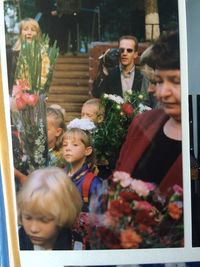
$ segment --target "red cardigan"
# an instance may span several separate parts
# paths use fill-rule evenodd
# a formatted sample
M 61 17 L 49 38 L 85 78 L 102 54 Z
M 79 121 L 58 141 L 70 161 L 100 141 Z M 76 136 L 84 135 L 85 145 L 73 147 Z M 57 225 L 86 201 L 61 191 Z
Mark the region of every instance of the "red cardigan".
M 135 117 L 129 128 L 127 136 L 125 142 L 122 147 L 120 153 L 119 158 L 117 162 L 115 171 L 123 171 L 128 172 L 131 176 L 137 163 L 158 131 L 162 127 L 163 127 L 165 123 L 169 118 L 162 109 L 156 109 L 149 111 L 145 112 Z M 176 184 L 182 186 L 183 183 L 182 178 L 182 152 L 170 168 L 160 184 L 159 187 L 162 192 L 166 191 L 166 187 L 167 188 Z

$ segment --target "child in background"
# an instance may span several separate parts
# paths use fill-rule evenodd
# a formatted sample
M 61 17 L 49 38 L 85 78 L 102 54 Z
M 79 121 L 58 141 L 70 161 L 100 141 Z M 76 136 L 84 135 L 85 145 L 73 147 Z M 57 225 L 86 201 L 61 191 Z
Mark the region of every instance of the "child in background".
M 81 118 L 87 118 L 92 121 L 97 125 L 101 123 L 104 119 L 105 110 L 103 105 L 101 103 L 100 99 L 94 98 L 88 100 L 83 104 L 81 112 Z
M 98 189 L 101 187 L 102 181 L 93 171 L 94 169 L 94 153 L 92 145 L 92 140 L 91 135 L 89 131 L 95 128 L 94 123 L 87 119 L 74 119 L 68 124 L 67 129 L 63 136 L 63 156 L 68 165 L 66 169 L 67 174 L 71 177 L 72 181 L 74 182 L 82 196 L 84 203 L 82 211 L 88 211 L 88 207 L 91 195 L 97 193 Z
M 62 169 L 55 167 L 46 168 L 34 171 L 28 178 L 26 182 L 22 187 L 17 196 L 18 213 L 19 223 L 21 226 L 19 230 L 19 241 L 21 250 L 72 250 L 76 241 L 70 228 L 79 214 L 81 209 L 82 203 L 80 194 L 74 185 Z
M 47 108 L 47 118 L 48 138 L 49 158 L 49 166 L 55 166 L 63 168 L 64 166 L 64 160 L 62 154 L 61 147 L 62 149 L 62 140 L 63 132 L 64 134 L 66 128 L 64 118 L 64 116 L 61 110 L 57 108 L 52 108 L 51 106 Z

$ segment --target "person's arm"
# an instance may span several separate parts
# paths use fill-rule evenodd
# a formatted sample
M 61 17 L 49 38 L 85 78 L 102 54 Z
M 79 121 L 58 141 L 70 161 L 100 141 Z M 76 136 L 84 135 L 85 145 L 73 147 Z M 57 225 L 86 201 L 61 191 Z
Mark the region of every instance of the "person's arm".
M 17 178 L 20 183 L 21 184 L 22 184 L 27 180 L 27 176 L 20 172 L 18 169 L 14 168 L 14 174 L 16 178 Z

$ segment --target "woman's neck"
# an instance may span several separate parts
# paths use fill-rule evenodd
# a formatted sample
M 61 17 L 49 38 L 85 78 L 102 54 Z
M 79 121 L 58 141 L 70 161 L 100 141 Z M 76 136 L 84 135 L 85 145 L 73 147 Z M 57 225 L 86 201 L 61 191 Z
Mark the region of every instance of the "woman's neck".
M 164 132 L 166 136 L 172 139 L 181 141 L 182 139 L 182 130 L 181 121 L 176 120 L 172 118 L 171 118 L 165 123 L 164 128 Z

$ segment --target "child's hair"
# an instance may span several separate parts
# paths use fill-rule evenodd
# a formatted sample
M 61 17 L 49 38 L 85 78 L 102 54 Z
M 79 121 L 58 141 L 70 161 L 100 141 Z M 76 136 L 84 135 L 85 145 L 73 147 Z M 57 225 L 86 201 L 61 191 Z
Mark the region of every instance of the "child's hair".
M 36 214 L 41 214 L 45 216 L 52 216 L 55 220 L 57 225 L 60 227 L 68 226 L 69 228 L 73 224 L 80 212 L 82 207 L 82 202 L 80 194 L 76 187 L 71 180 L 66 174 L 63 170 L 57 167 L 49 167 L 37 170 L 33 172 L 29 175 L 27 180 L 20 190 L 17 196 L 18 215 L 18 219 L 20 224 L 22 223 L 22 214 L 24 209 L 31 213 Z
M 25 25 L 29 24 L 35 28 L 37 33 L 37 35 L 35 37 L 36 40 L 40 41 L 41 39 L 41 32 L 40 27 L 37 21 L 31 18 L 26 18 L 22 20 L 19 25 L 19 37 L 14 46 L 13 45 L 13 50 L 15 51 L 19 51 L 21 49 L 22 35 L 22 31 L 25 26 Z
M 79 128 L 70 128 L 72 129 L 67 129 L 63 136 L 63 140 L 66 139 L 74 139 L 79 138 L 83 144 L 87 147 L 91 146 L 91 148 L 93 144 L 92 139 L 92 137 L 89 131 L 86 131 Z M 87 156 L 86 161 L 86 163 L 90 164 L 90 165 L 92 168 L 95 163 L 95 156 L 93 148 L 91 154 Z
M 56 104 L 52 104 L 48 107 L 55 109 L 57 109 L 61 111 L 65 119 L 65 109 L 60 106 L 61 105 Z
M 55 150 L 59 150 L 61 148 L 62 144 L 62 138 L 64 131 L 65 133 L 66 127 L 64 119 L 64 116 L 61 110 L 59 109 L 54 108 L 50 107 L 47 107 L 47 117 L 50 117 L 54 119 L 54 123 L 56 128 L 61 128 L 62 130 L 62 131 L 61 135 L 57 137 L 56 143 L 54 148 Z
M 88 100 L 85 102 L 84 102 L 83 106 L 88 105 L 94 105 L 96 106 L 98 111 L 97 116 L 98 116 L 102 115 L 104 118 L 105 112 L 105 108 L 101 102 L 101 100 L 97 98 L 92 98 Z

